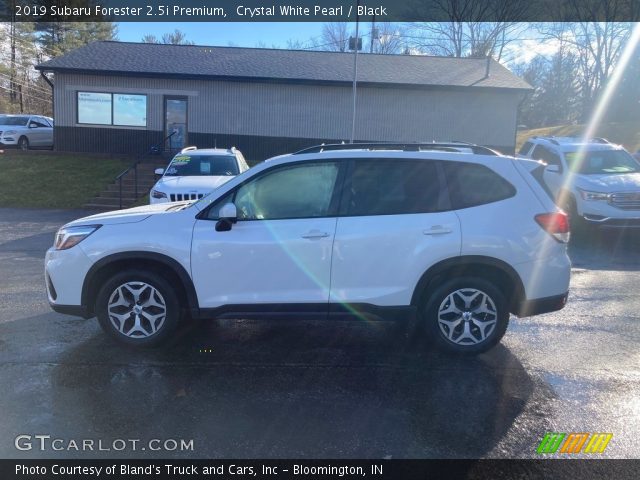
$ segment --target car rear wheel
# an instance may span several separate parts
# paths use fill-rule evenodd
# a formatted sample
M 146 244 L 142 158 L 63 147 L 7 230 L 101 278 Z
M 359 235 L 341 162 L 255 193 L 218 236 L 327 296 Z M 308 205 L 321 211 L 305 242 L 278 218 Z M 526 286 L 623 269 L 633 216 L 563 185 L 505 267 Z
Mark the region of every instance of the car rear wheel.
M 130 270 L 114 275 L 104 284 L 97 295 L 95 309 L 97 317 L 101 326 L 105 332 L 120 342 L 135 346 L 148 347 L 156 346 L 165 341 L 178 325 L 181 312 L 180 304 L 173 287 L 162 277 L 155 273 L 136 270 Z
M 487 351 L 498 343 L 506 331 L 508 325 L 509 313 L 504 296 L 497 287 L 485 279 L 476 277 L 463 277 L 447 281 L 435 290 L 422 309 L 422 318 L 426 332 L 439 348 L 452 353 L 473 355 Z
M 18 143 L 18 148 L 21 150 L 25 151 L 29 150 L 29 143 L 28 139 L 24 136 L 23 136 L 19 138 Z

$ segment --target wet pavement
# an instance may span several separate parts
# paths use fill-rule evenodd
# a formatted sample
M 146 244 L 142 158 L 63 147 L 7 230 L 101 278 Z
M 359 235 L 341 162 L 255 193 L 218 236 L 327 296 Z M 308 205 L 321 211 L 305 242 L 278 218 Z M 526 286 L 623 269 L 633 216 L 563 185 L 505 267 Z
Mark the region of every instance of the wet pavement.
M 85 212 L 0 209 L 0 458 L 109 458 L 113 457 L 278 458 L 532 458 L 544 432 L 613 432 L 613 437 L 603 457 L 640 458 L 640 234 L 590 235 L 570 247 L 574 268 L 569 303 L 562 312 L 513 320 L 501 346 L 476 358 L 455 358 L 427 350 L 420 342 L 408 342 L 403 328 L 395 324 L 358 322 L 242 321 L 198 322 L 183 328 L 165 349 L 139 351 L 121 347 L 102 334 L 95 320 L 85 320 L 53 313 L 46 303 L 41 262 L 57 227 Z M 42 450 L 33 436 L 31 451 L 16 450 L 13 439 L 20 435 L 50 435 L 63 451 Z M 193 441 L 193 450 L 150 451 L 151 439 Z M 120 446 L 119 440 L 139 439 L 136 449 L 98 451 L 97 442 L 102 439 L 102 449 Z M 93 452 L 68 449 L 71 439 L 79 443 L 86 439 L 95 440 Z

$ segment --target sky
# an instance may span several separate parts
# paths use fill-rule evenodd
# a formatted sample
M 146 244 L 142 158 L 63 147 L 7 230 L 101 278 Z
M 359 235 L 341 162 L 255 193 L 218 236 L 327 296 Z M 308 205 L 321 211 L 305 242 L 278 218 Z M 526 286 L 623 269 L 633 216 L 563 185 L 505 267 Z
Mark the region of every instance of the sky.
M 206 23 L 187 22 L 183 23 L 169 22 L 119 22 L 118 27 L 118 39 L 124 41 L 139 42 L 145 34 L 152 34 L 159 38 L 162 34 L 172 32 L 177 29 L 185 33 L 187 39 L 200 45 L 223 46 L 231 45 L 245 47 L 254 47 L 263 44 L 269 47 L 275 45 L 281 48 L 286 48 L 288 39 L 299 40 L 304 42 L 313 37 L 320 37 L 323 23 L 309 22 L 300 23 L 288 22 L 228 22 Z
M 177 29 L 186 34 L 186 39 L 198 45 L 217 46 L 266 47 L 287 48 L 288 40 L 299 41 L 306 44 L 312 38 L 320 39 L 323 23 L 319 22 L 214 22 L 210 23 L 194 22 L 119 22 L 118 27 L 118 37 L 120 41 L 140 42 L 144 34 L 151 34 L 159 38 L 165 33 L 169 33 Z M 549 41 L 541 42 L 538 34 L 525 27 L 522 32 L 522 37 L 531 37 L 531 39 L 509 44 L 503 53 L 502 62 L 508 65 L 518 63 L 528 63 L 537 55 L 551 56 L 557 49 L 556 41 Z M 360 24 L 366 35 L 369 25 Z M 350 29 L 355 30 L 355 22 Z

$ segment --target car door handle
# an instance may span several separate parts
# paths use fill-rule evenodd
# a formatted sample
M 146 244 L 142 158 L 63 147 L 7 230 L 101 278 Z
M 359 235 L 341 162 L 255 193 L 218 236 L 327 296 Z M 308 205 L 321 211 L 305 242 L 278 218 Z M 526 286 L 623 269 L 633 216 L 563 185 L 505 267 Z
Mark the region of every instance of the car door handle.
M 330 234 L 326 232 L 322 232 L 317 230 L 312 230 L 308 232 L 301 235 L 303 237 L 301 238 L 310 239 L 314 239 L 325 238 L 330 236 Z
M 430 228 L 423 231 L 424 236 L 425 235 L 439 235 L 452 233 L 452 229 L 448 227 L 440 225 L 435 225 Z

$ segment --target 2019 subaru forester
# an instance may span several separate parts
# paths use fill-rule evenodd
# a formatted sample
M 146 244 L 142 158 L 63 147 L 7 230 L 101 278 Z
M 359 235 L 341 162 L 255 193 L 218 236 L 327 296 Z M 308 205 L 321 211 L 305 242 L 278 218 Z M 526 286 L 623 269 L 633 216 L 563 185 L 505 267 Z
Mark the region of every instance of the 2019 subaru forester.
M 89 317 L 96 315 L 105 332 L 132 345 L 155 345 L 168 338 L 183 317 L 267 318 L 272 316 L 379 318 L 406 321 L 417 316 L 417 322 L 441 348 L 463 353 L 478 353 L 493 347 L 505 333 L 510 314 L 526 316 L 562 309 L 567 298 L 571 265 L 566 252 L 569 233 L 567 219 L 529 172 L 528 162 L 502 156 L 482 147 L 463 148 L 439 144 L 413 145 L 357 145 L 323 146 L 270 159 L 233 178 L 200 201 L 162 204 L 100 214 L 73 221 L 60 229 L 45 261 L 48 301 L 56 311 Z

